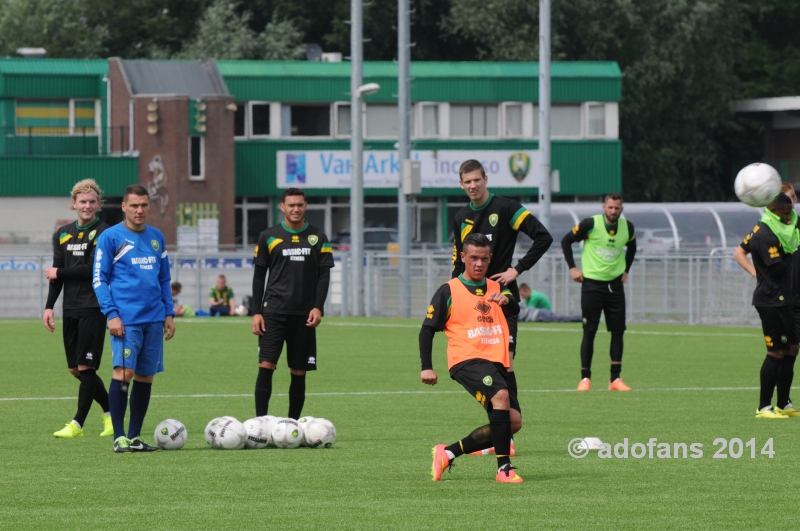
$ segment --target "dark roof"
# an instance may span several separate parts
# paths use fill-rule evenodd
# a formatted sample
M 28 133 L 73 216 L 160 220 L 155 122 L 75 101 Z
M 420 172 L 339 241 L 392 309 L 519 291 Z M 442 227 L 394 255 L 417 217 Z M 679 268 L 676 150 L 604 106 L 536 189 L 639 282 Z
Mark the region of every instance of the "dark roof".
M 149 95 L 168 94 L 187 95 L 192 99 L 198 99 L 208 95 L 229 95 L 227 87 L 214 60 L 191 61 L 137 61 L 121 60 L 120 64 L 124 71 L 131 88 L 132 94 L 145 94 Z

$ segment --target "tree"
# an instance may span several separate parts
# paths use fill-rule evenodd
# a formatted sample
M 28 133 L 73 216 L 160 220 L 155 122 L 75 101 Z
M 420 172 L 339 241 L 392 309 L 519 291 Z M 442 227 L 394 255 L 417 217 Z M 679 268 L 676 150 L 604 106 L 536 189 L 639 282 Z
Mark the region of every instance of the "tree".
M 42 47 L 46 49 L 48 57 L 83 57 L 90 58 L 103 56 L 106 50 L 102 43 L 108 32 L 107 27 L 102 24 L 94 24 L 89 21 L 90 4 L 84 0 L 72 0 L 65 2 L 58 0 L 0 0 L 0 55 L 13 56 L 19 47 Z

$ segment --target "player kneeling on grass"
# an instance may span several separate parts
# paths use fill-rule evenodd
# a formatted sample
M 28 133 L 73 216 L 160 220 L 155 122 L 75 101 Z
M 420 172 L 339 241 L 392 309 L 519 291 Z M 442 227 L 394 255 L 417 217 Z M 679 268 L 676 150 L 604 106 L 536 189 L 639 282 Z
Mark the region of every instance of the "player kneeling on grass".
M 163 234 L 158 230 L 145 224 L 149 208 L 147 190 L 138 184 L 126 187 L 121 205 L 125 216 L 122 222 L 104 231 L 99 238 L 95 255 L 93 286 L 102 312 L 108 320 L 113 360 L 113 373 L 109 391 L 109 402 L 114 433 L 114 452 L 121 453 L 158 451 L 159 447 L 146 444 L 141 437 L 141 430 L 149 404 L 154 375 L 163 371 L 163 336 L 170 340 L 175 332 L 169 263 Z M 127 438 L 124 431 L 124 419 L 127 407 L 128 387 L 131 378 L 135 381 L 130 397 L 131 410 Z
M 485 277 L 491 257 L 491 244 L 487 237 L 474 232 L 464 239 L 461 258 L 465 266 L 462 274 L 441 286 L 433 297 L 419 335 L 419 345 L 422 368 L 421 381 L 428 385 L 435 385 L 439 379 L 432 365 L 432 346 L 435 332 L 443 330 L 448 338 L 447 359 L 451 378 L 460 383 L 488 412 L 489 424 L 476 429 L 467 437 L 449 446 L 441 444 L 434 446 L 432 473 L 434 481 L 439 481 L 444 470 L 452 466 L 454 459 L 460 455 L 485 449 L 494 446 L 498 465 L 496 481 L 506 483 L 520 483 L 524 480 L 515 472 L 510 460 L 512 421 L 518 429 L 522 426 L 519 405 L 515 392 L 510 392 L 506 381 L 511 363 L 509 351 L 509 330 L 506 315 L 516 316 L 519 312 L 519 304 L 502 285 Z
M 757 282 L 752 301 L 761 318 L 767 354 L 760 371 L 760 401 L 755 418 L 786 418 L 796 415 L 789 396 L 793 378 L 793 367 L 796 359 L 798 339 L 793 321 L 792 270 L 793 253 L 797 250 L 800 237 L 797 227 L 798 219 L 790 197 L 784 193 L 780 193 L 767 209 L 759 222 L 744 240 L 734 256 L 744 269 L 749 271 L 746 253 L 752 253 L 754 270 Z M 776 411 L 771 404 L 776 385 L 779 405 Z

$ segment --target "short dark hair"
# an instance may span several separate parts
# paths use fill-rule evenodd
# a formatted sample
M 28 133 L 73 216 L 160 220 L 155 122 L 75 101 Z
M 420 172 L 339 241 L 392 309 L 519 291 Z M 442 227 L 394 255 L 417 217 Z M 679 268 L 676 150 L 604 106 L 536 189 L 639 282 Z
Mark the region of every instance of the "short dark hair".
M 527 289 L 531 289 L 529 285 L 527 283 L 523 283 L 519 285 L 519 290 Z
M 124 191 L 123 198 L 122 202 L 126 202 L 129 195 L 145 196 L 149 197 L 147 190 L 141 185 L 137 184 L 133 184 L 126 187 Z
M 489 239 L 484 235 L 479 233 L 470 233 L 464 240 L 462 246 L 462 250 L 465 250 L 468 245 L 470 245 L 483 248 L 487 247 L 491 247 L 491 243 Z
M 620 193 L 612 192 L 606 195 L 603 202 L 604 204 L 609 200 L 618 201 L 622 201 L 623 199 Z
M 786 193 L 780 192 L 767 207 L 771 211 L 783 205 L 792 205 L 791 197 L 790 199 Z
M 180 292 L 182 288 L 182 284 L 178 282 L 173 282 L 171 285 L 171 289 L 176 291 Z
M 482 175 L 486 176 L 484 168 L 481 163 L 477 160 L 473 159 L 469 159 L 461 164 L 459 170 L 459 179 L 461 180 L 462 175 L 468 173 L 478 170 L 480 170 Z
M 284 203 L 288 196 L 302 196 L 304 201 L 306 200 L 305 192 L 301 188 L 292 187 L 294 188 L 289 188 L 284 191 L 282 195 L 281 203 Z

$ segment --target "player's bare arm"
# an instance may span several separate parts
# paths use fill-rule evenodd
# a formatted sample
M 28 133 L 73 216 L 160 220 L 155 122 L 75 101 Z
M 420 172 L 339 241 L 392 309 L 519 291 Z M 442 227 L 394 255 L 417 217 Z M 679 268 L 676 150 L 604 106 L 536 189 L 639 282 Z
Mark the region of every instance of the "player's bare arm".
M 747 257 L 747 252 L 741 247 L 737 247 L 734 252 L 734 258 L 737 263 L 742 269 L 755 278 L 756 274 L 755 268 Z
M 437 384 L 438 380 L 438 376 L 433 369 L 429 369 L 421 371 L 421 380 L 424 384 L 433 386 Z
M 175 334 L 176 330 L 173 317 L 168 315 L 165 320 L 164 327 L 165 340 L 169 340 L 173 338 Z
M 317 308 L 313 308 L 310 312 L 307 322 L 307 326 L 312 328 L 316 328 L 321 322 L 322 314 L 321 310 Z

